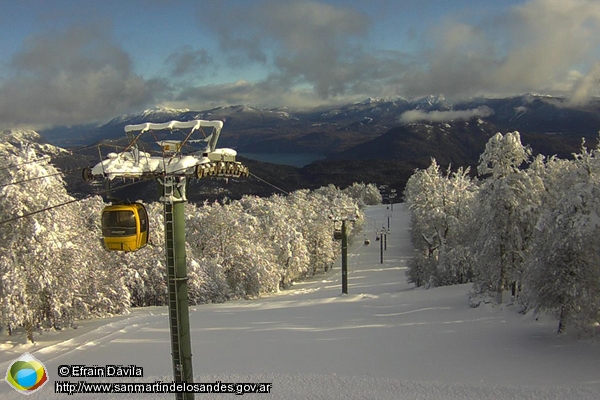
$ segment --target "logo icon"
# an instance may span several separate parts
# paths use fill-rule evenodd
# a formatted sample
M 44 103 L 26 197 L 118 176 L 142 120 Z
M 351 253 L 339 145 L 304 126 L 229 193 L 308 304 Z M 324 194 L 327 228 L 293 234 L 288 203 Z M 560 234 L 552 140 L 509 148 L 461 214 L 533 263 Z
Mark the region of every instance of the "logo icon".
M 16 360 L 8 367 L 5 380 L 17 391 L 24 394 L 30 394 L 40 389 L 49 380 L 46 371 L 45 366 L 38 360 L 29 353 L 24 353 L 20 358 Z

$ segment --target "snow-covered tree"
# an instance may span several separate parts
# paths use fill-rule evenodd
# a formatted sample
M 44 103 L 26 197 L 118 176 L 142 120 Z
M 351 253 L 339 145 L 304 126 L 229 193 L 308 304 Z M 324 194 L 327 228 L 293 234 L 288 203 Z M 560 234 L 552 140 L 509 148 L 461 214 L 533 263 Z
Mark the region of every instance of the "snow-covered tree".
M 473 220 L 473 212 L 477 194 L 479 189 L 476 182 L 469 176 L 470 168 L 465 169 L 461 167 L 457 171 L 447 174 L 445 183 L 444 192 L 442 227 L 440 238 L 440 254 L 438 264 L 438 284 L 459 284 L 473 281 L 474 263 L 471 250 L 472 237 L 471 232 Z
M 559 318 L 559 333 L 568 325 L 578 325 L 588 328 L 600 322 L 600 250 L 596 244 L 600 228 L 600 171 L 599 150 L 589 151 L 584 149 L 571 160 L 540 156 L 532 159 L 530 150 L 521 144 L 519 133 L 497 134 L 487 143 L 478 168 L 482 181 L 477 187 L 465 172 L 444 175 L 435 161 L 428 169 L 416 171 L 405 187 L 405 202 L 411 213 L 411 233 L 414 246 L 418 250 L 409 267 L 408 279 L 418 285 L 429 283 L 442 284 L 450 277 L 455 278 L 475 265 L 476 281 L 473 294 L 492 293 L 500 303 L 503 293 L 510 288 L 517 299 L 528 307 L 552 312 Z
M 137 307 L 156 305 L 167 305 L 168 291 L 166 278 L 167 274 L 164 247 L 164 226 L 163 203 L 154 202 L 145 205 L 149 220 L 149 241 L 147 246 L 133 253 L 113 252 L 107 252 L 107 257 L 111 257 L 114 263 L 123 267 L 127 278 L 127 286 L 131 295 L 132 306 Z
M 469 175 L 469 170 L 460 168 L 452 173 L 449 168 L 444 174 L 436 161 L 432 159 L 432 164 L 427 169 L 416 171 L 407 183 L 404 194 L 406 207 L 411 211 L 411 238 L 417 252 L 411 261 L 407 273 L 408 280 L 418 286 L 426 284 L 443 285 L 468 282 L 472 277 L 472 261 L 467 250 L 467 230 L 470 226 L 474 199 L 478 188 Z
M 102 250 L 98 242 L 89 239 L 96 236 L 88 223 L 86 213 L 90 207 L 94 207 L 94 199 L 78 203 L 67 193 L 60 172 L 38 153 L 33 145 L 24 142 L 20 147 L 14 147 L 5 156 L 9 167 L 0 171 L 0 197 L 0 215 L 2 220 L 23 217 L 0 225 L 0 291 L 2 295 L 3 325 L 9 332 L 18 327 L 25 327 L 29 339 L 33 340 L 33 330 L 44 327 L 61 328 L 68 325 L 75 319 L 124 312 L 129 305 L 129 298 L 121 268 L 107 269 L 99 255 Z
M 285 197 L 274 195 L 267 199 L 246 196 L 241 201 L 242 207 L 248 212 L 258 218 L 263 231 L 264 238 L 271 246 L 275 256 L 280 278 L 279 287 L 285 288 L 292 284 L 294 280 L 302 278 L 308 273 L 309 257 L 306 241 L 300 230 L 301 220 L 289 218 L 289 206 Z
M 481 157 L 478 172 L 486 178 L 481 185 L 476 201 L 475 222 L 472 229 L 477 233 L 473 246 L 478 268 L 476 291 L 495 293 L 497 302 L 503 302 L 503 292 L 512 288 L 515 295 L 523 278 L 523 263 L 530 248 L 533 231 L 539 212 L 540 199 L 544 189 L 541 178 L 534 170 L 528 171 L 523 166 L 531 161 L 531 150 L 522 145 L 518 131 L 503 135 L 498 133 L 489 140 Z
M 236 298 L 241 297 L 256 296 L 262 293 L 273 290 L 278 287 L 279 279 L 274 262 L 274 255 L 270 248 L 261 237 L 261 231 L 257 218 L 243 211 L 240 203 L 236 201 L 223 204 L 216 202 L 209 206 L 205 205 L 199 212 L 204 214 L 197 221 L 189 220 L 188 236 L 193 246 L 202 257 L 215 259 L 222 269 L 228 283 L 231 296 Z
M 404 191 L 405 205 L 411 213 L 411 221 L 410 225 L 411 241 L 416 251 L 415 257 L 411 260 L 407 273 L 408 281 L 418 286 L 425 285 L 435 273 L 437 266 L 437 257 L 436 252 L 439 246 L 439 240 L 436 227 L 436 215 L 440 205 L 439 196 L 442 178 L 440 168 L 436 161 L 432 159 L 432 164 L 426 170 L 417 170 L 408 180 Z
M 359 208 L 363 208 L 367 205 L 377 205 L 382 203 L 382 198 L 381 194 L 376 185 L 372 184 L 357 183 L 353 183 L 352 185 L 341 191 L 345 194 L 351 198 L 355 200 Z
M 327 271 L 333 264 L 338 255 L 338 246 L 333 240 L 333 227 L 332 222 L 329 218 L 332 204 L 325 193 L 311 193 L 307 190 L 300 190 L 290 194 L 287 199 L 289 206 L 289 217 L 301 221 L 299 230 L 306 242 L 306 246 L 309 256 L 309 275 L 313 275 L 323 271 Z
M 543 170 L 547 189 L 544 199 L 544 210 L 538 222 L 533 242 L 533 250 L 527 266 L 525 293 L 529 306 L 557 314 L 559 321 L 558 333 L 562 333 L 570 323 L 589 327 L 600 320 L 600 249 L 597 244 L 597 239 L 600 232 L 600 162 L 598 158 L 598 150 L 592 151 L 582 150 L 573 161 L 569 161 L 552 158 L 543 166 Z

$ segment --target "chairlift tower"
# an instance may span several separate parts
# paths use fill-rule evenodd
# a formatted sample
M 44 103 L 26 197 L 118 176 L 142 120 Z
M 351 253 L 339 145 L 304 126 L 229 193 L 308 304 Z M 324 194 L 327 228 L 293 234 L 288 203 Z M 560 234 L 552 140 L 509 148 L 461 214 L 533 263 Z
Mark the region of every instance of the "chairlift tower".
M 358 215 L 356 209 L 342 208 L 336 208 L 329 216 L 329 218 L 334 221 L 342 221 L 341 233 L 342 267 L 342 294 L 348 294 L 348 284 L 347 280 L 348 270 L 348 259 L 347 254 L 348 242 L 346 221 L 356 222 Z
M 390 228 L 386 229 L 383 225 L 381 229 L 377 231 L 377 234 L 379 238 L 380 244 L 380 263 L 383 264 L 384 262 L 384 250 L 387 250 L 387 235 L 391 233 L 389 229 Z
M 167 275 L 169 318 L 174 382 L 193 383 L 193 371 L 189 314 L 185 241 L 185 202 L 187 202 L 187 190 L 190 180 L 211 177 L 236 178 L 249 176 L 248 168 L 235 160 L 236 152 L 231 149 L 217 149 L 216 145 L 223 125 L 222 121 L 195 120 L 186 122 L 174 121 L 163 123 L 147 123 L 125 126 L 125 131 L 131 139 L 130 145 L 121 153 L 109 153 L 108 158 L 92 168 L 86 168 L 83 173 L 84 180 L 94 180 L 122 178 L 127 179 L 154 179 L 158 182 L 164 213 L 165 243 L 165 256 Z M 166 130 L 172 133 L 176 131 L 184 134 L 181 140 L 166 139 L 154 141 L 161 147 L 162 154 L 159 158 L 139 150 L 137 141 L 145 133 L 152 134 L 157 139 L 155 132 Z M 176 393 L 176 399 L 194 399 L 194 393 Z M 201 133 L 203 137 L 192 140 L 193 133 Z M 206 135 L 203 128 L 212 128 L 212 134 Z M 199 142 L 202 148 L 194 148 Z M 183 129 L 191 129 L 187 134 Z

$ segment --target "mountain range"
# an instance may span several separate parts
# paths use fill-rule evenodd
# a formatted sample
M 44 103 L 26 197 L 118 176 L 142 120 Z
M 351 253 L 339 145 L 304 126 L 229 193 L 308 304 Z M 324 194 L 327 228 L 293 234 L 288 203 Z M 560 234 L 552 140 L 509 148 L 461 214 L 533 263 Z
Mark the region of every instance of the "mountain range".
M 481 98 L 452 103 L 442 96 L 428 96 L 415 99 L 396 98 L 392 99 L 371 98 L 362 102 L 332 107 L 322 107 L 309 110 L 293 110 L 285 108 L 261 109 L 243 105 L 220 107 L 201 111 L 157 109 L 117 117 L 105 124 L 47 130 L 40 133 L 51 143 L 71 148 L 99 143 L 118 143 L 124 140 L 124 125 L 146 122 L 164 122 L 172 120 L 219 119 L 225 122 L 218 146 L 234 148 L 240 153 L 307 153 L 320 155 L 323 159 L 299 168 L 241 159 L 259 176 L 289 191 L 304 187 L 311 188 L 331 183 L 343 187 L 357 181 L 389 185 L 400 193 L 414 169 L 426 167 L 434 156 L 441 165 L 475 166 L 487 140 L 497 132 L 520 131 L 524 144 L 530 145 L 534 153 L 567 157 L 580 149 L 582 138 L 595 147 L 600 127 L 600 98 L 585 105 L 572 105 L 567 98 L 530 94 L 505 98 Z M 218 186 L 204 185 L 214 196 L 205 193 L 203 199 L 225 195 L 235 198 L 243 193 L 270 194 L 274 189 L 263 184 L 247 182 L 232 190 Z M 80 152 L 91 164 L 98 162 L 98 149 Z

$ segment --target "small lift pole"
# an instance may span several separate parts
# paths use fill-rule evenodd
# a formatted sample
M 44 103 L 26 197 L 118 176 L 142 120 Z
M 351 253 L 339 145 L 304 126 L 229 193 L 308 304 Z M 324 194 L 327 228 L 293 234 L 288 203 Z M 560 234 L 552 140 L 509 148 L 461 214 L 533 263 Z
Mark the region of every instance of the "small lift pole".
M 347 227 L 346 222 L 348 221 L 355 222 L 358 216 L 355 210 L 349 210 L 341 208 L 341 209 L 336 210 L 335 215 L 333 213 L 328 217 L 334 221 L 341 221 L 342 223 L 341 233 L 342 233 L 341 243 L 342 259 L 342 294 L 348 294 L 348 259 L 347 255 L 348 249 L 348 242 Z
M 348 284 L 347 279 L 348 271 L 348 262 L 347 257 L 348 251 L 347 246 L 348 248 L 348 242 L 346 224 L 346 220 L 342 220 L 342 294 L 348 294 Z

